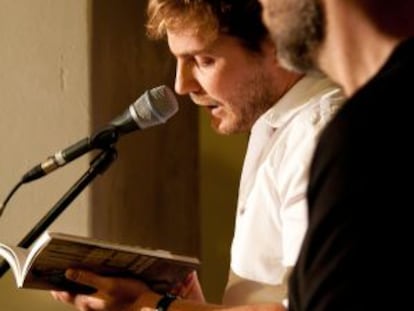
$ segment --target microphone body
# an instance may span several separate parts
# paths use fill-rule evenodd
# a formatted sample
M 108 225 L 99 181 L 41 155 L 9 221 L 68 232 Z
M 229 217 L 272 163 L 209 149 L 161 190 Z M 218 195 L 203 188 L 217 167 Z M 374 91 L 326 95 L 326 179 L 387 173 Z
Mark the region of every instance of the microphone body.
M 91 137 L 87 137 L 66 148 L 59 151 L 31 169 L 23 176 L 21 182 L 26 183 L 32 181 L 50 173 L 94 149 L 104 149 L 112 145 L 117 141 L 119 136 L 136 130 L 140 130 L 160 124 L 164 123 L 178 111 L 178 103 L 173 92 L 166 86 L 160 86 L 147 91 L 132 104 L 128 108 L 125 112 L 111 121 L 109 125 L 99 131 Z

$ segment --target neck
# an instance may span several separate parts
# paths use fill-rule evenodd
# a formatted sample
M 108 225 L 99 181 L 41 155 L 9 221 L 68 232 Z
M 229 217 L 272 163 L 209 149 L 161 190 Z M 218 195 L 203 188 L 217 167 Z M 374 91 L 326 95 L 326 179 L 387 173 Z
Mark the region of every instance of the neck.
M 327 28 L 326 39 L 320 50 L 318 57 L 320 67 L 336 82 L 342 86 L 346 95 L 350 96 L 366 83 L 377 73 L 388 58 L 398 43 L 402 40 L 402 36 L 397 36 L 383 31 L 375 24 L 364 16 L 362 12 L 355 9 L 345 1 L 326 0 L 325 3 Z

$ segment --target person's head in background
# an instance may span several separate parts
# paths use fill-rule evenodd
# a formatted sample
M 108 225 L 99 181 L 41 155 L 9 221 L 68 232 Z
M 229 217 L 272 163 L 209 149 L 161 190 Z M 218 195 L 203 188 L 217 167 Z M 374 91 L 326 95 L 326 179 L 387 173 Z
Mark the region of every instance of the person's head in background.
M 176 69 L 175 90 L 180 95 L 189 95 L 196 105 L 205 107 L 211 116 L 211 125 L 218 133 L 225 134 L 239 133 L 249 131 L 258 117 L 271 107 L 302 76 L 282 68 L 278 64 L 274 45 L 261 18 L 261 4 L 256 0 L 149 0 L 147 29 L 150 39 L 166 38 L 170 49 L 177 61 Z
M 378 70 L 398 43 L 403 39 L 414 34 L 414 1 L 398 0 L 394 1 L 384 0 L 260 0 L 263 6 L 263 17 L 266 24 L 278 49 L 279 60 L 285 67 L 302 72 L 314 71 L 319 68 L 344 87 L 347 94 L 351 94 L 373 76 Z

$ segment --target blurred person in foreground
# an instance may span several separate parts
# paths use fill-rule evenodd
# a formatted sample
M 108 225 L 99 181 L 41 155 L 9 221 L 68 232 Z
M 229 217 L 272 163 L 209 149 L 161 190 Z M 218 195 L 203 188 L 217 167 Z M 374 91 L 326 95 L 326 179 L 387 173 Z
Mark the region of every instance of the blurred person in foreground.
M 309 164 L 319 132 L 330 119 L 342 102 L 342 97 L 337 86 L 321 75 L 309 76 L 292 72 L 280 67 L 277 61 L 275 47 L 261 19 L 261 6 L 257 0 L 190 1 L 164 0 L 150 0 L 148 8 L 148 30 L 151 38 L 166 38 L 171 52 L 177 60 L 175 90 L 179 95 L 189 95 L 194 103 L 206 109 L 211 117 L 211 126 L 220 134 L 251 132 L 240 184 L 235 232 L 231 252 L 231 267 L 223 301 L 225 305 L 267 304 L 268 308 L 282 308 L 281 303 L 286 297 L 286 282 L 290 269 L 294 265 L 306 227 L 306 202 L 305 197 Z M 100 277 L 85 271 L 68 271 L 68 277 L 76 281 L 97 287 L 98 291 L 95 296 L 73 295 L 66 293 L 52 293 L 56 299 L 72 304 L 80 310 L 138 310 L 141 306 L 155 307 L 161 296 L 148 290 L 143 284 L 129 280 L 115 279 Z M 206 304 L 196 273 L 192 274 L 186 282 L 177 288 L 175 294 L 185 299 L 176 300 L 171 304 L 170 309 L 219 308 L 225 307 Z
M 346 310 L 406 310 L 412 303 L 411 289 L 401 283 L 401 277 L 413 275 L 410 245 L 414 244 L 414 236 L 411 213 L 413 164 L 413 119 L 411 111 L 414 101 L 413 89 L 414 57 L 414 2 L 401 0 L 392 1 L 380 0 L 260 0 L 263 5 L 263 16 L 277 46 L 279 59 L 286 67 L 305 73 L 321 70 L 342 86 L 349 98 L 332 121 L 322 132 L 311 167 L 308 195 L 309 213 L 309 225 L 302 249 L 290 281 L 289 293 L 289 309 L 305 311 Z

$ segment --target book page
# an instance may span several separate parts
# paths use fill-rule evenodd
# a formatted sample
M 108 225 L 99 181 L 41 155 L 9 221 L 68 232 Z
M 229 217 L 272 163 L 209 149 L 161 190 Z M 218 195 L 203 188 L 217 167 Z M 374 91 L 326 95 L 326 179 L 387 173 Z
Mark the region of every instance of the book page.
M 21 287 L 22 280 L 21 271 L 25 263 L 27 257 L 29 253 L 29 250 L 15 246 L 16 247 L 10 246 L 0 243 L 0 254 L 9 264 L 14 274 L 17 286 Z

